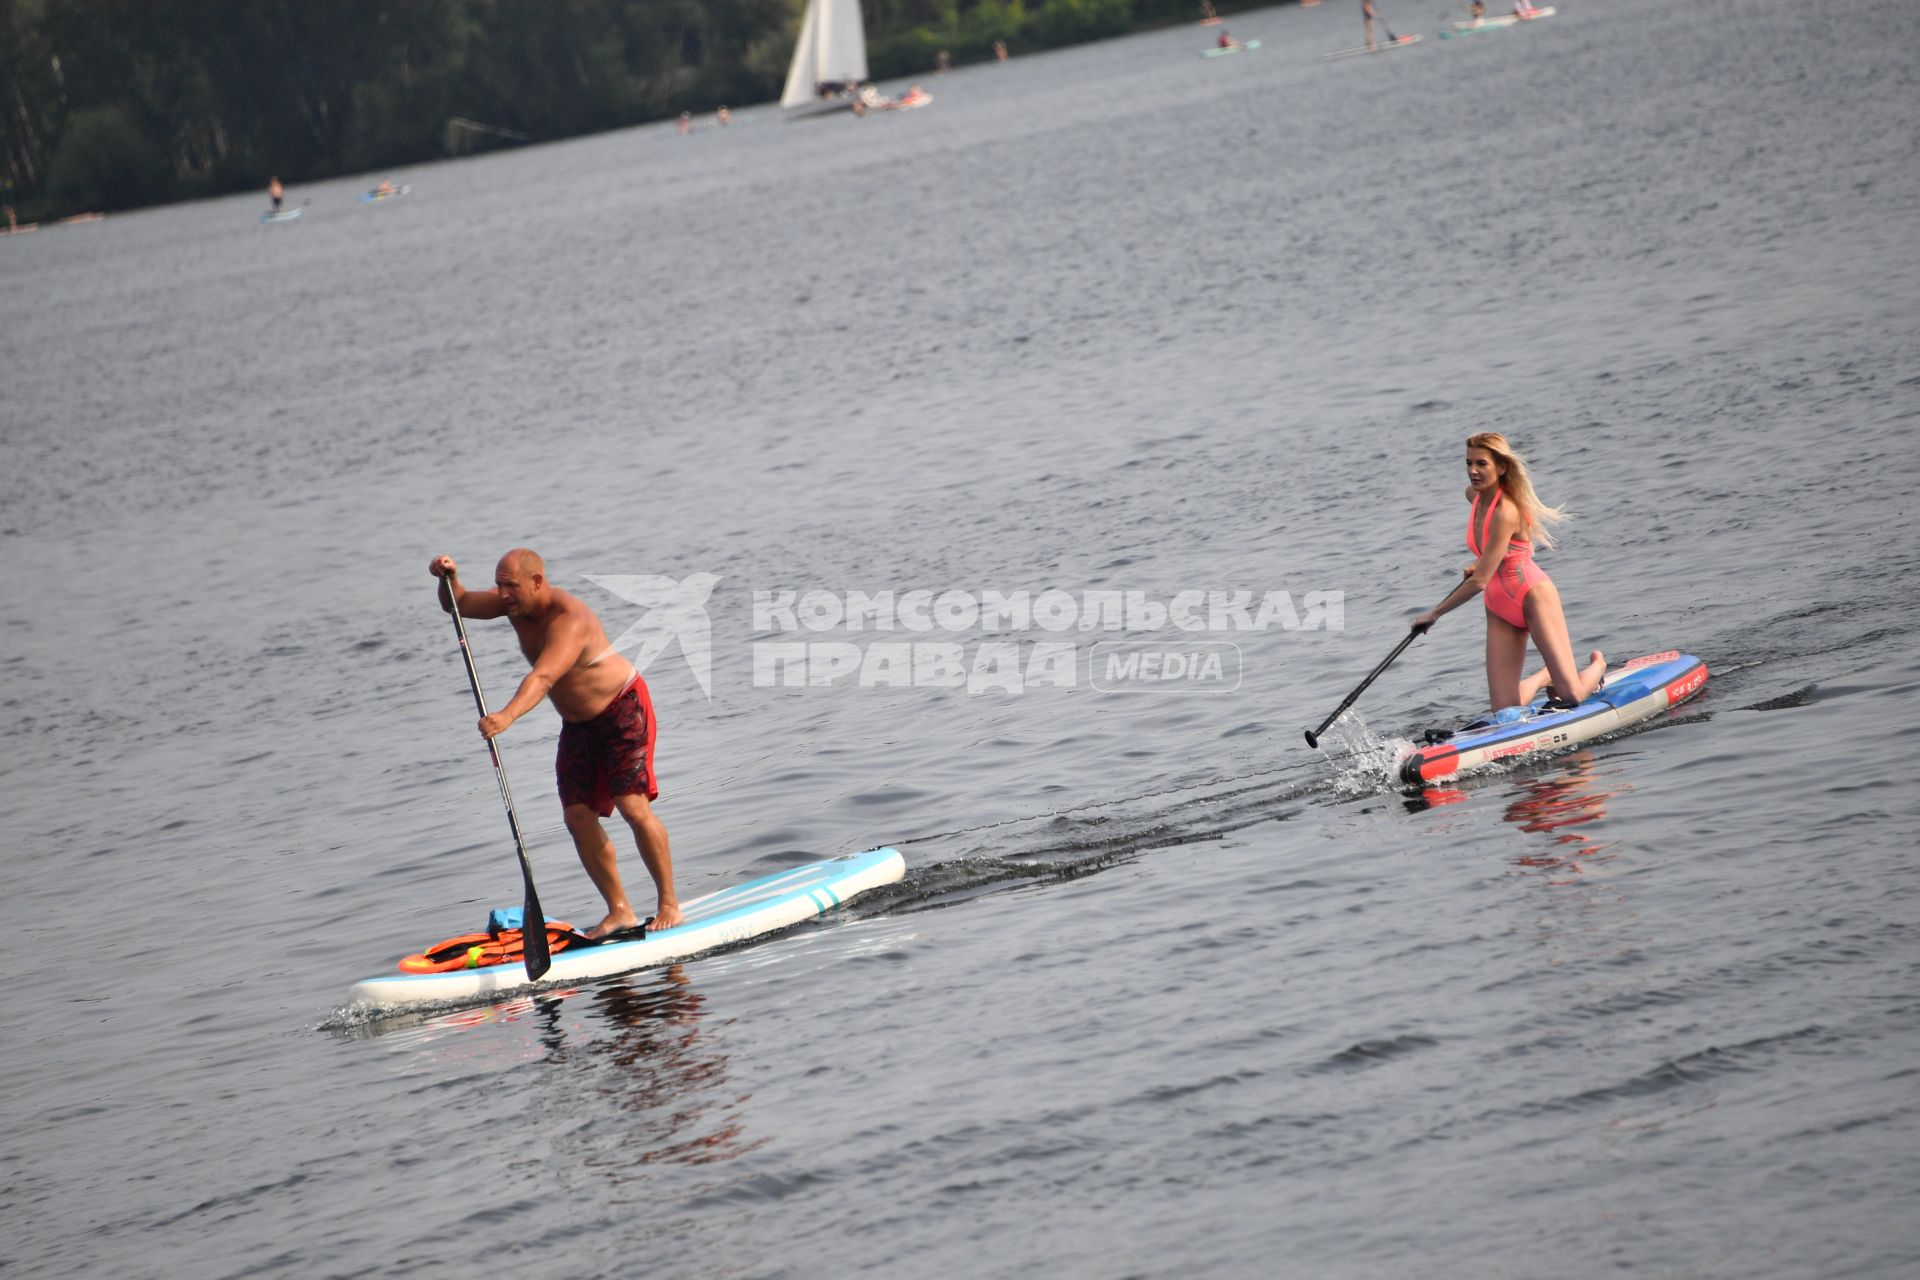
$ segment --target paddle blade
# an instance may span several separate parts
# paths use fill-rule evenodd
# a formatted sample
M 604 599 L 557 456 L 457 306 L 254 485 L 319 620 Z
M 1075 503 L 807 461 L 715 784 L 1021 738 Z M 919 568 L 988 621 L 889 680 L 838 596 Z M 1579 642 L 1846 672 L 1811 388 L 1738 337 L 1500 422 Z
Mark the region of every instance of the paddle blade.
M 1318 750 L 1318 740 L 1317 735 L 1314 730 L 1309 729 L 1305 731 L 1305 737 L 1309 747 Z
M 526 890 L 522 921 L 522 932 L 525 970 L 530 981 L 537 981 L 552 967 L 544 917 L 529 873 L 525 882 Z

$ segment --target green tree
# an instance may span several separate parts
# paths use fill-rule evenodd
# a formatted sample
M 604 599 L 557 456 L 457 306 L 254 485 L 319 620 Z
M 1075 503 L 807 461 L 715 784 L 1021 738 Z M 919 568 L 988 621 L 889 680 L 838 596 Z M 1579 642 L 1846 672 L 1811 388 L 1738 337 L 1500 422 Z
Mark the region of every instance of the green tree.
M 42 6 L 38 0 L 0 0 L 0 186 L 8 203 L 39 196 L 45 185 L 47 161 L 64 115 L 62 95 L 51 43 L 44 34 Z
M 75 112 L 68 120 L 49 170 L 47 185 L 50 197 L 65 209 L 117 209 L 147 204 L 166 195 L 168 177 L 153 140 L 126 109 L 109 105 Z

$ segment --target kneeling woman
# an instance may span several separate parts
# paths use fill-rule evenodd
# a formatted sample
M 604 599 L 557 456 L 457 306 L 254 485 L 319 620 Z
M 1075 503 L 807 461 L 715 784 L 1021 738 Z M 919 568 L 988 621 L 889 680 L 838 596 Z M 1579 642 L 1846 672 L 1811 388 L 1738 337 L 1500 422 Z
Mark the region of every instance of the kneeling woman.
M 1412 629 L 1424 632 L 1441 616 L 1483 591 L 1487 613 L 1486 664 L 1491 709 L 1527 704 L 1545 686 L 1557 704 L 1575 705 L 1598 689 L 1605 673 L 1605 657 L 1595 649 L 1585 670 L 1576 666 L 1558 589 L 1532 559 L 1533 546 L 1552 547 L 1552 539 L 1545 526 L 1566 519 L 1563 512 L 1543 504 L 1533 490 L 1523 459 L 1499 433 L 1479 433 L 1467 439 L 1466 462 L 1470 511 L 1466 540 L 1469 551 L 1478 557 L 1463 579 L 1437 607 L 1413 620 Z M 1545 670 L 1521 679 L 1529 633 L 1545 664 Z

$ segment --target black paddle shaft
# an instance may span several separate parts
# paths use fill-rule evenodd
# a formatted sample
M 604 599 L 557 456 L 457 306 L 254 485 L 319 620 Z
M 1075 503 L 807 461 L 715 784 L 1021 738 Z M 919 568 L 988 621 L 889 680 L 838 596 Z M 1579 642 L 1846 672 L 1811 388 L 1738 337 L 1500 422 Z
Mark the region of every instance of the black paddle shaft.
M 501 757 L 495 742 L 489 737 L 486 742 L 512 834 L 524 882 L 524 898 L 522 928 L 525 967 L 529 979 L 537 981 L 551 966 L 544 915 L 539 904 L 524 840 Z M 454 575 L 450 573 L 441 579 L 457 630 L 461 652 L 476 706 L 482 718 L 489 713 L 454 590 Z
M 1367 16 L 1379 21 L 1390 43 L 1397 44 L 1401 42 L 1400 37 L 1393 32 L 1391 28 L 1387 26 L 1385 19 L 1374 10 L 1370 9 Z M 1309 743 L 1313 741 L 1315 734 L 1309 734 Z M 1323 724 L 1320 729 L 1324 730 L 1327 724 Z M 1332 723 L 1330 718 L 1327 723 Z M 1335 712 L 1336 718 L 1339 712 Z
M 1310 747 L 1318 750 L 1320 735 L 1342 714 L 1352 705 L 1372 682 L 1387 669 L 1414 640 L 1424 633 L 1425 628 L 1415 627 L 1400 642 L 1317 728 L 1305 731 L 1306 740 Z

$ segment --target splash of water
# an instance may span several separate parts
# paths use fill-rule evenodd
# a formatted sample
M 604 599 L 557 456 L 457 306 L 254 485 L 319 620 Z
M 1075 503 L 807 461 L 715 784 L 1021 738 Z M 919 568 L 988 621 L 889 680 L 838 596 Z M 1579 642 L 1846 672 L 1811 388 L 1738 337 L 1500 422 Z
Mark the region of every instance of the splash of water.
M 1338 717 L 1321 736 L 1322 748 L 1336 772 L 1332 784 L 1336 794 L 1358 794 L 1379 790 L 1382 786 L 1397 783 L 1400 761 L 1415 749 L 1411 741 L 1381 735 L 1372 731 L 1355 711 L 1349 709 Z

